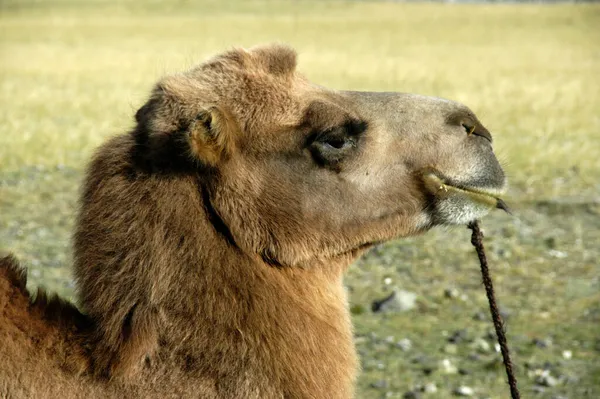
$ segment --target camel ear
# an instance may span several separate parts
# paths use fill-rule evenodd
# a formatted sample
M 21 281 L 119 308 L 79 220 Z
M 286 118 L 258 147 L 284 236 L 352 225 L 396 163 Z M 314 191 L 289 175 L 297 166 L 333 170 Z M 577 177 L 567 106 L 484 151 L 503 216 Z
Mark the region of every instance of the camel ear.
M 188 127 L 188 139 L 191 156 L 195 159 L 205 164 L 213 166 L 217 165 L 219 161 L 231 154 L 233 147 L 233 134 L 235 130 L 235 125 L 230 115 L 218 106 L 210 106 L 200 111 Z
M 150 135 L 157 134 L 171 134 L 179 129 L 181 119 L 180 112 L 181 106 L 175 97 L 169 94 L 161 84 L 158 84 L 153 90 L 149 100 L 136 112 L 135 117 L 137 123 L 140 129 Z
M 207 105 L 198 110 L 198 105 L 186 100 L 184 95 L 191 86 L 174 80 L 166 80 L 155 87 L 150 98 L 137 112 L 135 116 L 139 133 L 154 146 L 161 147 L 169 137 L 175 137 L 179 140 L 179 133 L 185 133 L 187 140 L 187 146 L 189 154 L 193 159 L 206 165 L 215 166 L 224 157 L 230 154 L 233 148 L 235 134 L 238 130 L 238 126 L 231 114 L 221 106 Z

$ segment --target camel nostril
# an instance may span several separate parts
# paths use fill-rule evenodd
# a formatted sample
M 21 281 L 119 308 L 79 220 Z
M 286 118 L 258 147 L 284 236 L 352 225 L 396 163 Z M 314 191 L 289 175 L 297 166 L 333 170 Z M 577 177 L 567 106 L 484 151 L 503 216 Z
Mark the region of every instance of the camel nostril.
M 482 137 L 492 143 L 492 137 L 490 133 L 482 126 L 478 127 L 474 125 L 470 125 L 462 122 L 462 126 L 465 130 L 468 136 L 469 135 L 474 135 Z
M 492 137 L 490 133 L 486 130 L 477 131 L 477 130 L 472 133 L 475 135 L 482 137 L 492 143 Z
M 462 126 L 465 130 L 467 134 L 468 135 L 469 135 L 473 134 L 475 130 L 475 126 L 470 126 L 464 123 L 463 122 Z

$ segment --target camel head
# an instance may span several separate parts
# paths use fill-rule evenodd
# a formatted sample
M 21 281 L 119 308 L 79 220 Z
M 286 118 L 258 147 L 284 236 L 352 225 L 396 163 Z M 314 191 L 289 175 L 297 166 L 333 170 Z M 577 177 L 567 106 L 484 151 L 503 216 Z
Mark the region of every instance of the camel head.
M 505 190 L 506 178 L 492 148 L 492 136 L 470 109 L 459 103 L 443 99 L 403 93 L 342 91 L 329 89 L 312 83 L 296 70 L 296 54 L 292 49 L 278 44 L 245 50 L 232 50 L 184 73 L 166 77 L 157 84 L 150 99 L 137 113 L 138 131 L 157 147 L 169 149 L 152 154 L 155 168 L 164 162 L 176 168 L 197 173 L 206 189 L 206 202 L 231 241 L 250 256 L 258 256 L 269 263 L 282 266 L 302 265 L 316 261 L 344 257 L 353 258 L 364 249 L 376 243 L 425 231 L 436 225 L 465 224 L 484 215 L 501 204 L 499 197 Z

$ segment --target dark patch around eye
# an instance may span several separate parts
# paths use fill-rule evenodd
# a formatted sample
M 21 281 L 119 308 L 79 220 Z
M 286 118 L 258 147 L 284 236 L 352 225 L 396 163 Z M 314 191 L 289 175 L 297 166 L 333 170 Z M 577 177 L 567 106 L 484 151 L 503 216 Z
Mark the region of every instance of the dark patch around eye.
M 348 135 L 352 137 L 357 137 L 361 135 L 366 131 L 368 126 L 367 122 L 360 120 L 351 120 L 345 123 L 345 131 L 346 129 Z
M 362 134 L 366 131 L 368 126 L 367 122 L 358 120 L 348 120 L 335 127 L 327 129 L 313 131 L 307 138 L 307 146 L 316 141 L 327 141 L 333 144 L 336 143 L 340 144 L 349 139 L 356 143 Z M 334 147 L 338 147 L 335 144 Z
M 341 163 L 357 149 L 361 135 L 367 130 L 367 123 L 363 121 L 352 120 L 348 120 L 337 127 L 323 131 L 314 133 L 309 136 L 307 140 L 307 145 L 313 157 L 317 164 L 339 172 Z
M 352 116 L 345 110 L 339 106 L 331 102 L 327 102 L 322 100 L 317 100 L 309 104 L 304 111 L 304 115 L 298 126 L 299 129 L 308 129 L 312 131 L 323 131 L 332 130 L 341 127 L 347 128 L 350 135 L 358 134 L 366 129 L 366 123 Z

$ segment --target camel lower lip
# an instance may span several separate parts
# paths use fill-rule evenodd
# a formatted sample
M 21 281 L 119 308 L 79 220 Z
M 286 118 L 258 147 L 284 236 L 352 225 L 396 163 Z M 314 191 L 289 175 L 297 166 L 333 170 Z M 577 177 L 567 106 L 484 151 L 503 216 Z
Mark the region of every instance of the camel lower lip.
M 430 174 L 426 176 L 426 181 L 436 193 L 442 192 L 442 194 L 448 193 L 454 193 L 463 195 L 475 202 L 487 205 L 490 207 L 499 208 L 509 212 L 508 208 L 505 203 L 501 199 L 497 197 L 497 194 L 476 188 L 473 188 L 453 185 L 446 182 L 441 178 L 434 174 Z

